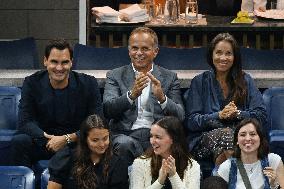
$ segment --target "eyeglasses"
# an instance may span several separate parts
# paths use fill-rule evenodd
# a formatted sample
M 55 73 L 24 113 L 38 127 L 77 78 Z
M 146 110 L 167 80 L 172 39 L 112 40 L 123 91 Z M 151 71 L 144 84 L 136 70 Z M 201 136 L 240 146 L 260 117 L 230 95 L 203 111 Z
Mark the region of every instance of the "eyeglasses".
M 154 49 L 152 48 L 144 47 L 140 48 L 133 46 L 135 47 L 131 47 L 127 48 L 130 49 L 128 50 L 134 53 L 136 53 L 140 50 L 142 53 L 146 53 Z

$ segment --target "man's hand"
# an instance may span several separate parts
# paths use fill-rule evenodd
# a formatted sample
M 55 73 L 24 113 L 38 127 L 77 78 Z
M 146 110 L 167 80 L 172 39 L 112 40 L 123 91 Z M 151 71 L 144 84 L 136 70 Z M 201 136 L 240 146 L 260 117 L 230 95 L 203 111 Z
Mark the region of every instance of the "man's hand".
M 44 132 L 44 136 L 48 139 L 48 143 L 46 144 L 46 148 L 50 151 L 56 152 L 60 149 L 64 147 L 66 145 L 66 141 L 65 136 L 58 136 L 50 135 Z
M 151 73 L 147 73 L 147 75 L 150 79 L 152 83 L 152 91 L 154 95 L 158 100 L 161 104 L 162 103 L 166 100 L 166 98 L 161 87 L 161 84 L 159 80 L 154 77 Z
M 148 86 L 149 78 L 145 74 L 141 73 L 139 73 L 135 80 L 134 84 L 131 91 L 131 96 L 128 97 L 132 100 L 134 100 L 141 95 L 143 89 Z

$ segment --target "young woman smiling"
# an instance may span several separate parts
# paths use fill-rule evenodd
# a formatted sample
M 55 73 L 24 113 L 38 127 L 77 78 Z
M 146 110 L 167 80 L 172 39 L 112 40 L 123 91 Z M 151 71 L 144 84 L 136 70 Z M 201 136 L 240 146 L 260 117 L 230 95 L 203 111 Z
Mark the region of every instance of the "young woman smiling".
M 184 131 L 181 122 L 175 117 L 164 117 L 152 126 L 150 131 L 151 135 L 150 140 L 152 147 L 147 150 L 144 155 L 136 159 L 133 164 L 130 179 L 130 189 L 179 189 L 200 189 L 200 165 L 194 160 L 193 160 L 188 152 L 186 140 L 184 135 Z
M 112 149 L 109 130 L 107 125 L 98 115 L 91 115 L 81 124 L 80 134 L 80 138 L 77 150 L 74 152 L 69 148 L 67 147 L 57 153 L 50 161 L 49 167 L 50 177 L 48 184 L 48 189 L 59 189 L 63 188 L 74 189 L 124 189 L 128 188 L 128 168 L 127 163 L 118 156 L 112 152 Z
M 234 148 L 235 146 L 234 158 L 226 160 L 223 164 L 221 164 L 218 170 L 218 174 L 225 180 L 229 183 L 229 189 L 241 189 L 245 188 L 260 189 L 272 189 L 281 187 L 284 188 L 284 168 L 283 163 L 280 156 L 273 153 L 269 153 L 269 146 L 268 142 L 265 137 L 263 130 L 259 122 L 255 119 L 250 118 L 242 120 L 237 127 L 234 133 Z

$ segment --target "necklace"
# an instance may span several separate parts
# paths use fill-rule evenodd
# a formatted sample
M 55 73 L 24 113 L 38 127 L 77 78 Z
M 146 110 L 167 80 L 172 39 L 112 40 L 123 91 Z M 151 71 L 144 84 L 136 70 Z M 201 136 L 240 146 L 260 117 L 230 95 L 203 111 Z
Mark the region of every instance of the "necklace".
M 245 164 L 245 168 L 248 174 L 253 174 L 253 173 L 257 168 L 259 166 L 258 162 L 256 162 L 252 164 Z

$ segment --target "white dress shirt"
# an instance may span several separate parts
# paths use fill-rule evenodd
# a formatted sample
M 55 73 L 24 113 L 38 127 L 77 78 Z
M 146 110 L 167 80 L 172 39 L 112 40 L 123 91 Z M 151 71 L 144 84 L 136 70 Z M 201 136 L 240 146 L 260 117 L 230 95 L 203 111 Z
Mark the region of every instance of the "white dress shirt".
M 133 130 L 143 128 L 150 128 L 153 122 L 154 122 L 153 114 L 154 113 L 150 111 L 150 104 L 149 99 L 150 101 L 151 85 L 151 81 L 149 81 L 147 87 L 146 87 L 142 90 L 142 94 L 137 98 L 138 100 L 138 115 L 137 119 L 133 124 L 132 128 L 130 129 Z M 162 109 L 163 109 L 166 107 L 167 101 L 167 96 L 165 101 L 166 102 L 164 102 L 160 104 Z M 132 63 L 133 71 L 135 72 L 135 76 L 137 76 L 139 73 L 134 67 Z M 132 104 L 135 102 L 129 98 L 128 94 L 127 92 L 127 97 L 129 102 Z M 150 72 L 149 70 L 150 74 L 153 70 L 153 63 Z

